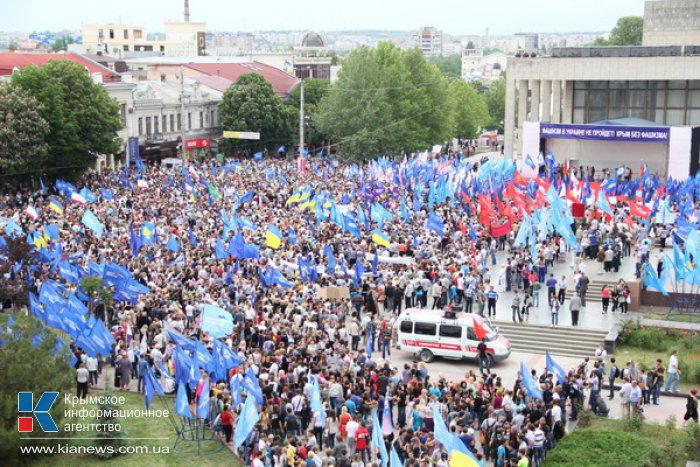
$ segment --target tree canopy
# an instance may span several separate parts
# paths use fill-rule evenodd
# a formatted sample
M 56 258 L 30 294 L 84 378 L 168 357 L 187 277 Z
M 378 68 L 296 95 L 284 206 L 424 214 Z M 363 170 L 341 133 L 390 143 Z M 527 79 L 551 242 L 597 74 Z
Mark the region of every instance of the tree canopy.
M 46 161 L 48 145 L 45 141 L 49 131 L 49 125 L 41 114 L 43 110 L 41 104 L 24 89 L 0 84 L 0 173 L 6 174 L 19 173 L 34 166 L 41 167 Z
M 259 74 L 241 74 L 236 81 L 224 92 L 219 108 L 220 121 L 224 130 L 237 131 L 252 131 L 261 133 L 261 145 L 272 148 L 289 140 L 290 134 L 290 117 L 286 108 L 279 97 L 275 93 L 272 86 Z M 232 140 L 224 140 L 225 149 L 250 147 L 250 144 L 244 141 Z
M 376 48 L 360 47 L 351 52 L 345 60 L 337 82 L 322 101 L 316 121 L 319 130 L 340 146 L 339 152 L 342 156 L 352 159 L 362 159 L 374 157 L 380 154 L 392 154 L 422 150 L 448 137 L 451 132 L 451 108 L 447 91 L 447 80 L 434 65 L 427 63 L 418 50 L 402 51 L 390 43 L 381 41 Z
M 305 142 L 311 145 L 317 145 L 323 140 L 323 136 L 316 127 L 316 119 L 321 101 L 327 94 L 332 84 L 327 80 L 311 78 L 304 80 L 304 108 L 307 119 L 307 124 L 305 128 Z M 288 102 L 288 110 L 292 127 L 294 129 L 298 127 L 300 102 L 300 86 L 297 86 L 292 89 Z
M 601 37 L 597 38 L 592 45 L 605 46 L 636 45 L 641 45 L 643 32 L 643 18 L 638 16 L 619 17 L 615 27 L 611 31 L 609 39 L 605 39 Z
M 503 76 L 499 79 L 492 82 L 484 94 L 484 99 L 488 108 L 489 116 L 490 118 L 486 126 L 490 130 L 497 129 L 502 134 L 504 130 L 505 110 L 505 79 Z
M 457 78 L 461 77 L 461 54 L 451 54 L 453 55 L 441 56 L 433 56 L 428 59 L 429 63 L 436 65 L 443 74 L 448 77 Z
M 28 165 L 37 171 L 41 171 L 55 177 L 59 175 L 67 177 L 81 173 L 95 162 L 97 155 L 113 153 L 119 151 L 119 144 L 116 133 L 122 126 L 118 105 L 107 93 L 103 87 L 93 82 L 81 65 L 67 60 L 52 60 L 40 67 L 33 66 L 25 68 L 13 75 L 10 86 L 22 89 L 36 99 L 40 105 L 37 109 L 38 114 L 48 123 L 49 129 L 46 139 L 49 157 L 32 158 Z
M 449 90 L 454 110 L 454 136 L 472 139 L 478 136 L 477 131 L 489 122 L 489 113 L 488 108 L 482 96 L 478 94 L 476 90 L 471 84 L 461 80 L 455 80 L 449 84 Z

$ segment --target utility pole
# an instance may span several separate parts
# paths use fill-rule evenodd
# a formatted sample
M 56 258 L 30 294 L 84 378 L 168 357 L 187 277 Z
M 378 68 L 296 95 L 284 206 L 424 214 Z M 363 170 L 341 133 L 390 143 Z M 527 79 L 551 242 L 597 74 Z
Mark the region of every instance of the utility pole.
M 180 119 L 181 127 L 181 149 L 182 147 L 181 159 L 184 166 L 185 163 L 185 157 L 186 143 L 185 136 L 186 138 L 185 126 L 186 122 L 185 107 L 185 99 L 184 80 L 183 71 L 181 70 L 180 78 L 181 80 L 181 93 L 180 97 L 181 105 L 181 115 Z
M 299 134 L 299 141 L 300 163 L 304 156 L 304 123 L 305 119 L 304 112 L 304 79 L 302 76 L 300 87 L 300 111 Z

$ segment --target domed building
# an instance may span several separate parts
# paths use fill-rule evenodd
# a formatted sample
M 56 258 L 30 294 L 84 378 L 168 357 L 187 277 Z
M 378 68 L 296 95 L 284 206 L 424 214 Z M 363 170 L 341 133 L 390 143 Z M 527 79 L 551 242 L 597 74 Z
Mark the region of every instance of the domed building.
M 299 79 L 313 78 L 330 80 L 331 74 L 331 64 L 332 58 L 327 55 L 326 41 L 319 33 L 312 31 L 305 34 L 301 42 L 300 46 L 296 47 L 296 54 L 294 58 L 294 75 Z

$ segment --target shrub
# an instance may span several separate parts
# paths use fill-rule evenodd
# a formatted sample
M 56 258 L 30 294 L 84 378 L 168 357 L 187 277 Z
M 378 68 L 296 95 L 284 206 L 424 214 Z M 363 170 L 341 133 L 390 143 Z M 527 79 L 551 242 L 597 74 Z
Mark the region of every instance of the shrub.
M 544 463 L 545 466 L 574 466 L 578 467 L 599 466 L 625 466 L 642 465 L 649 458 L 651 450 L 651 444 L 636 433 L 631 433 L 609 429 L 597 430 L 593 429 L 587 430 L 577 430 L 561 440 L 556 447 L 547 457 Z
M 577 410 L 579 415 L 578 426 L 584 428 L 590 426 L 593 418 L 593 412 L 589 409 L 579 410 L 581 404 L 577 402 Z
M 643 424 L 643 417 L 637 414 L 633 414 L 632 416 L 624 419 L 623 422 L 623 430 L 627 432 L 637 432 L 641 431 Z
M 102 429 L 97 432 L 95 439 L 95 446 L 101 448 L 95 451 L 95 457 L 102 459 L 108 459 L 120 455 L 119 448 L 127 445 L 127 441 L 124 438 L 126 434 L 123 428 L 117 431 L 110 428 L 120 423 L 120 419 L 110 414 L 115 413 L 118 408 L 115 404 L 100 404 L 99 409 L 101 414 L 107 414 L 109 415 L 97 418 L 96 423 L 102 425 Z M 105 449 L 110 446 L 113 449 Z

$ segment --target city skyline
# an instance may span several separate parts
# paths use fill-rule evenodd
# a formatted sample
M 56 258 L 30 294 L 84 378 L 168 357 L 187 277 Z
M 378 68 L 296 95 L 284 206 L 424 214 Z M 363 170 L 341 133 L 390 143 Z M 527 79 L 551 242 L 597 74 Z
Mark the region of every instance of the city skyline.
M 613 28 L 618 18 L 624 16 L 642 16 L 645 0 L 619 0 L 613 3 L 596 0 L 586 3 L 575 0 L 531 0 L 526 2 L 511 0 L 495 0 L 487 4 L 465 5 L 453 0 L 435 0 L 428 11 L 415 1 L 409 3 L 392 0 L 377 2 L 362 0 L 336 5 L 329 12 L 328 3 L 320 0 L 302 0 L 295 3 L 272 1 L 247 5 L 243 13 L 239 13 L 231 3 L 225 0 L 190 0 L 191 21 L 206 21 L 208 31 L 317 30 L 324 31 L 374 30 L 409 31 L 424 26 L 434 26 L 451 35 L 482 35 L 488 27 L 490 35 L 506 35 L 521 32 L 554 33 L 593 31 L 607 31 Z M 50 2 L 46 0 L 26 0 L 5 5 L 0 20 L 0 31 L 40 31 L 77 30 L 84 23 L 120 23 L 144 26 L 149 32 L 163 31 L 163 21 L 182 20 L 184 7 L 183 0 L 127 0 L 108 6 L 85 0 L 71 0 L 67 2 Z M 225 13 L 230 7 L 231 19 Z M 270 11 L 275 13 L 271 19 Z

